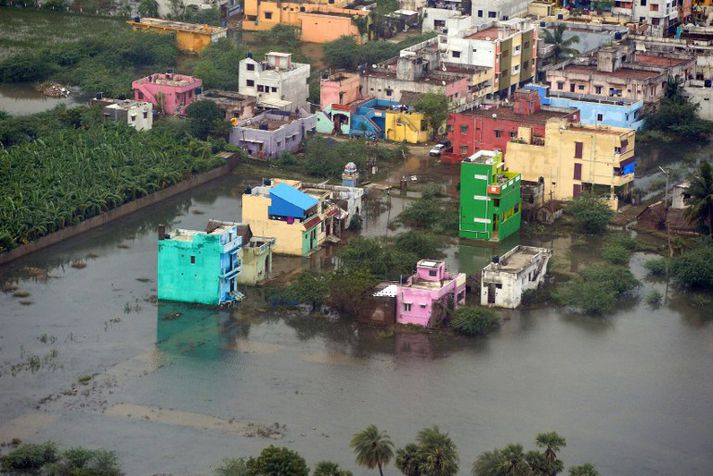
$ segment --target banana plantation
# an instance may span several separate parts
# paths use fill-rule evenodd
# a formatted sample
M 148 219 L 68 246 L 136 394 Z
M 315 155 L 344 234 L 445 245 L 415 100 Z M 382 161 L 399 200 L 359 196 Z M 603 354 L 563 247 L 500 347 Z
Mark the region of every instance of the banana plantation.
M 222 165 L 223 160 L 214 156 L 210 144 L 194 140 L 175 141 L 175 137 L 157 131 L 141 134 L 125 126 L 110 125 L 81 129 L 64 129 L 35 141 L 0 150 L 0 189 L 4 191 L 0 196 L 0 251 L 6 251 L 68 226 L 73 225 L 128 202 L 177 183 L 190 176 Z

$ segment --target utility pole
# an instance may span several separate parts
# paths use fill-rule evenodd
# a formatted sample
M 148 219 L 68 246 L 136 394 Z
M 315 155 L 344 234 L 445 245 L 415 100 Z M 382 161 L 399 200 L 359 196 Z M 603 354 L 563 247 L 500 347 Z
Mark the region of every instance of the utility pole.
M 664 297 L 664 303 L 667 303 L 669 280 L 669 274 L 670 264 L 673 254 L 671 243 L 670 230 L 668 215 L 669 206 L 668 202 L 669 190 L 670 169 L 665 169 L 659 166 L 659 168 L 666 177 L 664 205 L 664 217 L 666 229 L 668 250 L 669 251 L 668 258 L 666 261 L 666 291 Z

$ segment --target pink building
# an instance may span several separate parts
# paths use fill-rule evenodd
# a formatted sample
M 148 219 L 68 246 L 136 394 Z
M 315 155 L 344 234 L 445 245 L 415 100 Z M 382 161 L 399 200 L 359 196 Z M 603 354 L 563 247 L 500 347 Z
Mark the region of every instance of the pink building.
M 463 272 L 453 276 L 447 272 L 444 261 L 436 260 L 422 260 L 417 263 L 417 272 L 404 283 L 396 286 L 396 321 L 401 324 L 412 324 L 425 327 L 436 325 L 444 317 L 448 309 L 453 309 L 465 303 L 466 288 L 466 276 Z
M 186 75 L 171 73 L 156 73 L 149 76 L 133 81 L 132 85 L 135 100 L 151 102 L 157 110 L 166 115 L 180 115 L 185 114 L 185 108 L 196 99 L 202 85 L 201 79 Z
M 345 72 L 337 72 L 330 75 L 326 78 L 321 79 L 320 84 L 320 107 L 323 109 L 334 104 L 344 105 L 349 104 L 361 98 L 361 93 L 360 78 L 358 74 Z

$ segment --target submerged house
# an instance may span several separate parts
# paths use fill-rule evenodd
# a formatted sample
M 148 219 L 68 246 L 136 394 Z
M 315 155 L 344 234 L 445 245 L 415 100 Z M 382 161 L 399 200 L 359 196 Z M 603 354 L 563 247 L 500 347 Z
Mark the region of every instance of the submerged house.
M 280 254 L 306 256 L 319 247 L 318 235 L 322 221 L 319 208 L 319 200 L 287 183 L 281 183 L 274 185 L 268 180 L 265 185 L 249 189 L 242 195 L 242 221 L 250 226 L 252 232 L 258 235 L 275 239 L 274 252 Z
M 238 275 L 238 284 L 255 285 L 262 283 L 269 278 L 272 268 L 272 250 L 275 243 L 275 239 L 266 237 L 254 236 L 249 225 L 241 224 L 238 227 L 238 232 L 242 239 L 242 245 L 240 249 L 240 257 L 242 265 L 242 269 Z
M 483 269 L 481 275 L 481 305 L 515 309 L 520 305 L 523 292 L 528 290 L 537 289 L 544 280 L 548 262 L 552 253 L 550 249 L 518 245 L 502 256 L 493 258 L 492 262 Z
M 242 299 L 242 295 L 237 290 L 237 277 L 241 270 L 241 262 L 239 255 L 243 241 L 238 231 L 238 224 L 214 220 L 210 220 L 205 230 L 193 230 L 177 229 L 167 235 L 163 226 L 159 226 L 158 247 L 158 299 L 216 305 Z
M 445 318 L 448 310 L 465 304 L 466 287 L 466 275 L 462 273 L 454 275 L 447 272 L 445 262 L 440 260 L 421 260 L 417 263 L 416 272 L 403 284 L 399 284 L 396 296 L 396 310 L 397 322 L 401 324 L 412 324 L 427 327 L 435 325 Z

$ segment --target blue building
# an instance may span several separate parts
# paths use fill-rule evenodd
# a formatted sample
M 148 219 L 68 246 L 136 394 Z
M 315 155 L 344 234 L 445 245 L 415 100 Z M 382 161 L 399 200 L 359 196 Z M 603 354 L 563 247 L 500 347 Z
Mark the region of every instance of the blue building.
M 239 254 L 242 244 L 242 239 L 235 223 L 210 220 L 204 231 L 176 229 L 170 234 L 165 233 L 163 226 L 159 227 L 158 258 L 158 299 L 216 305 L 242 299 L 242 294 L 237 291 L 237 276 L 241 269 Z
M 642 116 L 643 101 L 634 101 L 622 98 L 603 98 L 596 96 L 579 95 L 574 93 L 564 93 L 558 92 L 556 96 L 550 96 L 549 91 L 549 86 L 541 84 L 528 84 L 523 87 L 537 91 L 542 105 L 560 108 L 577 108 L 580 112 L 580 120 L 582 124 L 593 125 L 605 125 L 628 128 L 638 130 L 644 123 Z

